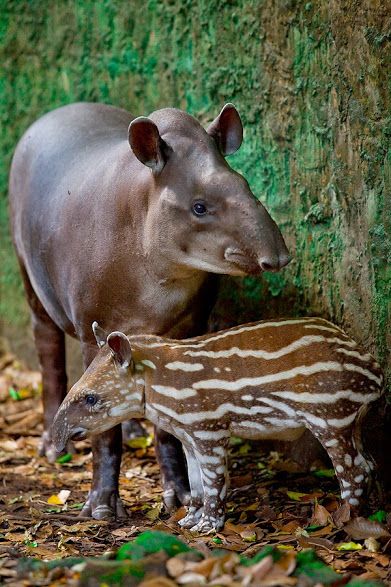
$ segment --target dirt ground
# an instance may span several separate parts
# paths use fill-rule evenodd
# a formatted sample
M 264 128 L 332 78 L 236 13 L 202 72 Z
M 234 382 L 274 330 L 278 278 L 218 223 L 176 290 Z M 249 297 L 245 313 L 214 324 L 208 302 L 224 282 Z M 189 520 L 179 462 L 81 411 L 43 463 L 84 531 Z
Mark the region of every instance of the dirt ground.
M 181 560 L 182 568 L 167 555 L 164 564 L 165 582 L 144 583 L 157 586 L 210 584 L 217 585 L 290 585 L 357 584 L 350 582 L 355 577 L 388 585 L 391 578 L 390 553 L 391 507 L 381 511 L 367 511 L 366 516 L 352 521 L 347 506 L 341 506 L 337 484 L 332 472 L 321 463 L 315 463 L 312 472 L 302 472 L 297 465 L 276 452 L 264 452 L 260 443 L 249 443 L 234 438 L 231 450 L 231 488 L 227 505 L 227 521 L 223 531 L 215 535 L 195 536 L 177 526 L 177 520 L 184 515 L 184 507 L 171 516 L 165 512 L 162 504 L 158 465 L 155 460 L 152 438 L 137 439 L 125 447 L 120 480 L 120 494 L 129 514 L 129 521 L 122 523 L 99 521 L 78 517 L 78 513 L 88 493 L 91 477 L 91 455 L 87 441 L 77 443 L 74 455 L 52 465 L 37 454 L 42 425 L 39 373 L 25 369 L 10 353 L 0 357 L 0 583 L 12 585 L 49 585 L 78 584 L 77 574 L 70 572 L 61 579 L 46 578 L 34 579 L 34 575 L 21 571 L 25 557 L 46 560 L 73 557 L 113 556 L 120 546 L 147 530 L 160 530 L 176 536 L 205 555 L 203 563 Z M 304 582 L 294 574 L 298 553 L 309 548 L 313 549 L 321 559 L 339 573 L 337 581 Z M 268 545 L 273 546 L 279 562 L 258 562 L 258 578 L 243 567 L 241 555 L 251 558 Z M 216 572 L 216 557 L 206 568 L 212 549 L 222 549 L 225 567 L 219 562 L 220 571 Z M 369 521 L 368 514 L 375 514 L 375 520 Z

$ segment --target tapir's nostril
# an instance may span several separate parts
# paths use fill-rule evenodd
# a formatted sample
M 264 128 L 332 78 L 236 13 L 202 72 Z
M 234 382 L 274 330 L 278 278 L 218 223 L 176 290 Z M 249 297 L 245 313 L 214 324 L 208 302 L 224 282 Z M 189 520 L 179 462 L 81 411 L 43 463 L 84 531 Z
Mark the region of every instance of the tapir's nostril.
M 263 257 L 259 259 L 259 264 L 263 272 L 264 271 L 276 271 L 278 270 L 280 266 L 278 257 L 268 256 L 267 257 Z
M 263 272 L 264 271 L 273 271 L 273 272 L 277 271 L 288 264 L 291 259 L 290 255 L 288 253 L 284 253 L 277 256 L 271 256 L 273 255 L 263 257 L 259 259 L 259 264 Z
M 261 266 L 262 271 L 271 271 L 276 269 L 276 267 L 274 267 L 269 263 L 265 261 L 261 261 L 260 264 L 260 268 Z

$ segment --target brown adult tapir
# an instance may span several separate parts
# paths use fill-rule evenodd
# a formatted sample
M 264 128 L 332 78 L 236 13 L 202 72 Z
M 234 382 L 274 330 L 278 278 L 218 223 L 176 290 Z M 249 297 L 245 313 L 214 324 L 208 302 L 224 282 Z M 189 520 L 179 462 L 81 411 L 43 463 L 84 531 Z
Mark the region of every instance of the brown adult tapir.
M 41 450 L 52 461 L 56 456 L 49 434 L 50 424 L 66 393 L 67 382 L 65 365 L 64 332 L 79 339 L 86 369 L 98 351 L 90 324 L 96 319 L 106 331 L 121 330 L 131 334 L 146 332 L 181 338 L 203 333 L 216 295 L 216 274 L 244 275 L 279 269 L 288 263 L 289 255 L 280 231 L 263 206 L 256 200 L 244 178 L 229 167 L 223 157 L 236 151 L 242 143 L 242 124 L 236 108 L 228 103 L 206 130 L 191 116 L 180 110 L 169 108 L 156 111 L 148 117 L 134 118 L 128 111 L 101 104 L 79 103 L 60 108 L 42 117 L 30 127 L 19 142 L 13 159 L 10 180 L 10 200 L 13 237 L 32 314 L 34 334 L 43 376 L 44 429 Z M 118 479 L 121 456 L 121 428 L 117 426 L 93 440 L 93 483 L 83 514 L 101 518 L 125 515 L 118 493 Z M 157 454 L 160 461 L 165 502 L 171 507 L 177 498 L 184 503 L 188 498 L 188 483 L 180 444 L 165 432 L 157 431 Z

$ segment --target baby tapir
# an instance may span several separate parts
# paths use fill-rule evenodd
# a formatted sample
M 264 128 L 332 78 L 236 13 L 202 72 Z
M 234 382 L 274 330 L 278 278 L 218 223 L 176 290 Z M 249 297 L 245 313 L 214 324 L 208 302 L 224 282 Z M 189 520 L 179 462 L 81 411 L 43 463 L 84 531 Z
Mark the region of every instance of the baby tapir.
M 383 379 L 379 366 L 371 355 L 360 350 L 355 342 L 338 327 L 321 318 L 301 318 L 251 323 L 220 332 L 184 340 L 173 340 L 157 336 L 139 335 L 127 337 L 120 332 L 112 332 L 107 338 L 97 324 L 93 325 L 100 351 L 85 373 L 69 392 L 58 411 L 53 424 L 53 436 L 57 450 L 63 449 L 69 439 L 99 433 L 130 417 L 145 417 L 182 441 L 187 460 L 191 489 L 191 500 L 186 517 L 180 522 L 183 527 L 202 532 L 221 529 L 224 523 L 224 505 L 227 492 L 227 449 L 230 435 L 253 439 L 297 439 L 307 427 L 320 441 L 332 460 L 341 489 L 341 496 L 354 508 L 358 507 L 369 480 L 373 464 L 363 455 L 361 441 L 361 423 L 369 404 L 381 396 Z

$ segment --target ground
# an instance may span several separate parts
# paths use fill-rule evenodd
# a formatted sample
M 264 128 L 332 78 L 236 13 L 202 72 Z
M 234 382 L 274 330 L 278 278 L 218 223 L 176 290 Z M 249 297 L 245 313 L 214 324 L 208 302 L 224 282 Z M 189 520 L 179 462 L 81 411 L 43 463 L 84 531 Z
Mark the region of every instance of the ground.
M 52 465 L 36 454 L 42 427 L 39 373 L 26 370 L 11 354 L 4 353 L 0 358 L 0 581 L 10 585 L 102 585 L 113 584 L 170 587 L 177 585 L 256 585 L 265 586 L 356 585 L 355 577 L 381 586 L 391 579 L 390 553 L 391 507 L 380 511 L 368 510 L 365 517 L 352 520 L 348 508 L 341 504 L 335 479 L 327 464 L 315 463 L 312 472 L 301 472 L 299 466 L 276 452 L 268 451 L 260 444 L 233 439 L 230 458 L 231 488 L 227 505 L 227 521 L 223 531 L 210 536 L 195 536 L 177 526 L 177 520 L 184 515 L 184 507 L 171 516 L 165 512 L 162 504 L 158 468 L 151 439 L 138 439 L 125 448 L 120 480 L 120 494 L 129 514 L 127 523 L 111 523 L 78 517 L 78 511 L 86 498 L 91 478 L 91 455 L 87 441 L 77 443 L 74 455 Z M 141 557 L 144 571 L 138 577 L 139 567 L 124 578 L 123 562 L 117 562 L 127 544 L 141 535 L 130 548 L 140 553 L 136 556 L 126 554 L 127 564 Z M 173 534 L 195 550 L 178 554 L 168 546 L 169 534 L 153 534 L 142 534 L 151 530 Z M 65 561 L 39 565 L 33 559 L 52 561 L 58 559 Z M 119 564 L 123 575 L 107 576 L 108 570 L 118 572 Z M 326 562 L 337 574 L 320 563 Z M 153 541 L 161 545 L 154 550 Z M 79 559 L 89 557 L 85 563 Z

